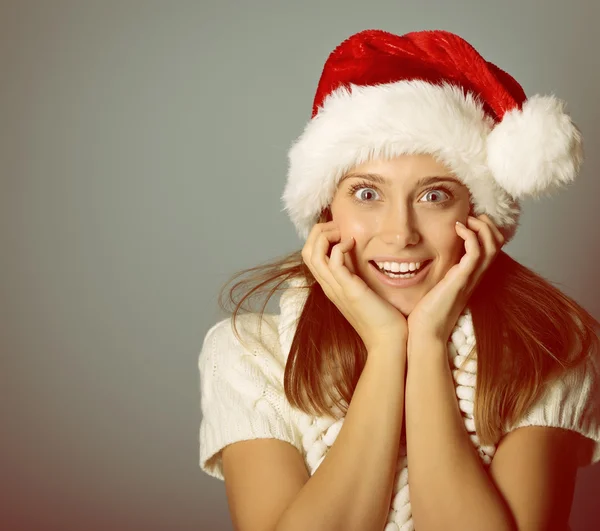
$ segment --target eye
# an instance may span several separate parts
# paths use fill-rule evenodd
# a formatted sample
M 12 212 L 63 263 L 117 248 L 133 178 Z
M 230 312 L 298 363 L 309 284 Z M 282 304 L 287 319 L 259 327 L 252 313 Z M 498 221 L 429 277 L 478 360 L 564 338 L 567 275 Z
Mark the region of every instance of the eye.
M 362 201 L 369 201 L 375 199 L 377 195 L 377 193 L 374 189 L 370 188 L 361 188 L 354 195 L 359 199 Z
M 371 202 L 379 199 L 379 195 L 377 190 L 371 186 L 367 186 L 363 183 L 358 183 L 350 187 L 349 193 L 356 201 L 361 202 Z
M 450 190 L 442 186 L 437 186 L 436 188 L 432 188 L 426 191 L 425 195 L 422 197 L 425 197 L 431 194 L 434 197 L 439 197 L 439 193 L 440 191 L 444 193 L 448 198 L 449 200 L 452 196 L 452 194 Z M 435 204 L 443 202 L 444 201 L 437 201 L 433 200 L 435 201 L 425 201 L 428 202 L 432 202 Z

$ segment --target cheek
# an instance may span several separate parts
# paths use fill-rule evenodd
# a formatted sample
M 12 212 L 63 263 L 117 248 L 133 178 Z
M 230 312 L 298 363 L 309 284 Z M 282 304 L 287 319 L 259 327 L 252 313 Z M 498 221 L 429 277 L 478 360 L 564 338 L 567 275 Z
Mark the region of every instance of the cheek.
M 336 210 L 332 210 L 332 219 L 337 223 L 340 228 L 341 235 L 343 239 L 347 238 L 350 236 L 354 237 L 357 242 L 365 239 L 373 232 L 372 221 L 368 216 L 361 216 L 350 209 L 344 209 L 340 208 Z
M 440 256 L 444 257 L 446 260 L 454 262 L 459 260 L 464 250 L 464 240 L 458 234 L 455 228 L 456 217 L 451 218 L 443 221 L 439 220 L 434 224 L 430 224 L 431 230 L 429 230 L 427 236 L 430 242 L 435 242 L 434 244 Z
M 347 256 L 346 261 L 346 265 L 351 272 L 356 273 L 361 269 L 362 257 L 363 251 L 373 232 L 372 223 L 367 216 L 358 216 L 356 212 L 349 209 L 332 209 L 332 218 L 339 226 L 342 240 L 346 239 L 351 236 L 355 239 L 355 245 L 353 249 Z

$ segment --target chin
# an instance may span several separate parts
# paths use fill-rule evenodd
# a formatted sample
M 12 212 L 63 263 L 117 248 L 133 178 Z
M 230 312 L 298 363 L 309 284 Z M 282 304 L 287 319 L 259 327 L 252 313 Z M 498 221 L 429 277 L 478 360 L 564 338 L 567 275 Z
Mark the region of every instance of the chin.
M 403 288 L 398 288 L 382 285 L 378 280 L 371 277 L 372 273 L 364 274 L 367 272 L 361 271 L 361 277 L 372 290 L 402 313 L 406 318 L 418 304 L 418 303 L 432 287 L 431 282 L 431 278 L 426 278 L 421 283 L 411 287 Z
M 407 318 L 416 305 L 416 303 L 406 301 L 392 300 L 388 300 L 395 308 Z

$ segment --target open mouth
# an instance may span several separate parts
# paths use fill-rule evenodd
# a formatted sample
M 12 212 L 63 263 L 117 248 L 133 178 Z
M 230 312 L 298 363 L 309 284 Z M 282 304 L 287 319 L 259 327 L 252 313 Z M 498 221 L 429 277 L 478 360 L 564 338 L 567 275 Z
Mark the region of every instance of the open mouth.
M 401 272 L 396 272 L 387 270 L 379 266 L 376 262 L 370 261 L 371 265 L 372 265 L 380 272 L 389 278 L 394 279 L 406 279 L 413 278 L 426 268 L 432 261 L 432 258 L 421 263 L 420 264 L 419 268 L 411 271 Z

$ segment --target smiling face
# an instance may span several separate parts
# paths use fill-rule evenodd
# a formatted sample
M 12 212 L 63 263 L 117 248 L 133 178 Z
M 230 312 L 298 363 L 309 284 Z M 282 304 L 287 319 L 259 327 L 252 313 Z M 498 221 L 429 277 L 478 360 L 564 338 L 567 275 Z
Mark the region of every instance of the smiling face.
M 407 316 L 423 296 L 437 284 L 464 253 L 464 240 L 457 235 L 454 224 L 457 220 L 465 223 L 470 212 L 469 191 L 452 173 L 449 169 L 429 155 L 403 155 L 390 160 L 373 160 L 354 167 L 341 180 L 330 207 L 331 217 L 340 228 L 342 240 L 352 236 L 356 243 L 350 254 L 349 268 L 363 279 L 373 290 Z M 425 262 L 425 268 L 411 280 L 401 280 L 399 271 L 392 273 L 381 272 L 376 264 L 384 265 L 384 269 L 397 270 L 393 262 L 419 262 Z

